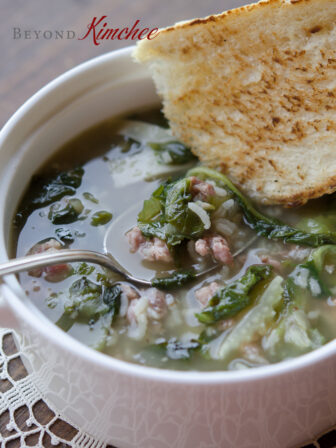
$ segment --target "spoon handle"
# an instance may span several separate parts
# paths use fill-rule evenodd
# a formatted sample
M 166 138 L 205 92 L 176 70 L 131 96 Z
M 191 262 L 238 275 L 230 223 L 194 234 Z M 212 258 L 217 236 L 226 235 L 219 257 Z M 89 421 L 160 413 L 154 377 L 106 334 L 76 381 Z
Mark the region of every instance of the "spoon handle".
M 22 257 L 10 260 L 8 262 L 0 264 L 0 277 L 10 274 L 15 274 L 20 272 L 68 262 L 87 262 L 101 265 L 113 271 L 114 272 L 126 276 L 123 272 L 113 265 L 112 259 L 106 255 L 94 251 L 82 250 L 65 249 L 56 252 L 36 254 Z
M 13 274 L 38 268 L 70 262 L 86 262 L 100 265 L 122 276 L 127 280 L 135 283 L 141 286 L 150 286 L 151 282 L 149 281 L 138 279 L 126 273 L 114 265 L 113 259 L 106 255 L 98 252 L 86 250 L 67 249 L 63 249 L 56 252 L 44 253 L 26 256 L 10 260 L 8 262 L 0 264 L 0 278 L 6 275 Z

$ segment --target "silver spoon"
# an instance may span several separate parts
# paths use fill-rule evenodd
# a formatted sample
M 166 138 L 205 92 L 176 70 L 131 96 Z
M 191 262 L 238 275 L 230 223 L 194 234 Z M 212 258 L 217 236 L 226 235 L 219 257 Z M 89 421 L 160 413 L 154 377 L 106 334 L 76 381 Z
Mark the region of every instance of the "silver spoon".
M 8 262 L 0 264 L 0 277 L 7 275 L 44 267 L 71 262 L 86 262 L 100 265 L 122 276 L 127 281 L 142 286 L 150 286 L 152 285 L 151 281 L 138 278 L 131 275 L 117 267 L 112 257 L 107 254 L 88 250 L 66 249 L 62 249 L 56 252 L 45 253 L 34 255 L 25 256 L 10 260 Z M 233 258 L 240 254 L 250 246 L 258 237 L 256 236 L 250 240 L 241 248 L 234 253 Z M 219 267 L 219 265 L 214 265 L 203 271 L 196 273 L 194 278 L 198 278 L 213 271 Z

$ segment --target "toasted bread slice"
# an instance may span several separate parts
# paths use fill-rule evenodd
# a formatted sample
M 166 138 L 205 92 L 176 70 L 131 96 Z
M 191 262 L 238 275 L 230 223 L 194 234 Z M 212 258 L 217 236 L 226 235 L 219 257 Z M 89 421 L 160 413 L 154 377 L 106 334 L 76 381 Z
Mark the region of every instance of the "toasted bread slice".
M 308 200 L 336 190 L 336 0 L 293 0 L 289 2 L 278 0 L 269 0 L 201 19 L 179 23 L 163 30 L 152 40 L 144 40 L 137 46 L 134 55 L 138 61 L 148 64 L 164 106 L 164 112 L 169 121 L 174 135 L 190 146 L 195 154 L 206 164 L 220 169 L 252 197 L 264 203 L 291 206 L 302 204 Z

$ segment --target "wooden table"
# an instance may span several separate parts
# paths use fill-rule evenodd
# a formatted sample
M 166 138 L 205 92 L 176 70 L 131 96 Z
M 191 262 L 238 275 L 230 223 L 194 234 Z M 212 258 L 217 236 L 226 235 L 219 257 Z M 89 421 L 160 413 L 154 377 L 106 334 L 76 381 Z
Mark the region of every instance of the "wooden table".
M 204 16 L 237 6 L 247 2 L 236 0 L 108 0 L 36 0 L 26 1 L 1 0 L 0 54 L 1 58 L 0 83 L 0 125 L 2 126 L 21 104 L 44 85 L 65 71 L 88 59 L 129 44 L 129 41 L 104 41 L 96 47 L 91 40 L 65 39 L 55 39 L 55 34 L 51 39 L 41 38 L 43 31 L 74 31 L 77 37 L 81 37 L 85 34 L 87 25 L 96 17 L 106 16 L 111 27 L 120 27 L 131 26 L 138 18 L 141 25 L 151 27 L 163 27 L 188 18 Z M 69 440 L 74 436 L 75 430 L 64 422 L 60 422 L 56 429 L 58 434 Z M 333 432 L 319 440 L 321 448 L 336 447 L 336 437 Z M 37 416 L 47 421 L 52 413 L 42 401 L 36 408 Z M 13 379 L 19 379 L 27 374 L 22 363 L 18 361 L 13 367 Z M 6 337 L 5 342 L 6 349 L 9 353 L 16 350 L 11 337 Z M 6 432 L 6 415 L 0 415 L 0 436 Z M 30 31 L 30 39 L 24 38 L 24 32 L 31 30 L 42 30 L 37 40 L 34 36 L 34 31 Z M 23 409 L 16 417 L 24 423 L 27 418 Z M 45 448 L 53 447 L 50 440 L 44 440 Z M 5 391 L 6 385 L 2 385 L 0 393 Z M 14 37 L 16 27 L 16 39 Z
M 26 30 L 74 30 L 78 37 L 82 37 L 93 17 L 107 16 L 108 23 L 113 27 L 124 27 L 133 24 L 135 20 L 140 19 L 140 25 L 147 26 L 151 28 L 170 25 L 178 21 L 198 16 L 200 17 L 222 11 L 224 5 L 228 8 L 244 3 L 244 0 L 132 0 L 34 0 L 30 1 L 18 0 L 1 0 L 0 52 L 1 56 L 0 83 L 0 126 L 4 123 L 26 99 L 47 83 L 65 71 L 88 59 L 123 46 L 129 45 L 129 41 L 103 41 L 101 45 L 95 46 L 91 40 L 63 39 L 35 39 L 32 34 L 32 39 L 14 39 L 14 28 L 20 28 L 21 34 Z

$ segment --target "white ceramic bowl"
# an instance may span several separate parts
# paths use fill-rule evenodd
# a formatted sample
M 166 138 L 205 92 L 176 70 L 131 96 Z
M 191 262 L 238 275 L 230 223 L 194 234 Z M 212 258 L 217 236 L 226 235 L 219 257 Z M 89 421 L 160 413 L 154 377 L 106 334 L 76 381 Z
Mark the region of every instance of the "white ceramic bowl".
M 336 342 L 331 342 L 318 350 L 290 361 L 246 371 L 230 372 L 182 372 L 154 369 L 119 361 L 92 350 L 73 339 L 50 322 L 30 303 L 15 276 L 9 276 L 1 287 L 3 298 L 0 311 L 0 321 L 3 326 L 15 325 L 23 337 L 26 367 L 33 372 L 39 387 L 48 401 L 71 422 L 101 440 L 115 445 L 119 448 L 192 448 L 196 447 L 273 448 L 293 447 L 336 423 Z M 64 74 L 43 88 L 22 106 L 0 133 L 0 261 L 7 260 L 12 217 L 19 200 L 33 173 L 61 145 L 85 129 L 109 117 L 159 103 L 152 81 L 144 68 L 131 60 L 131 47 L 93 59 Z

